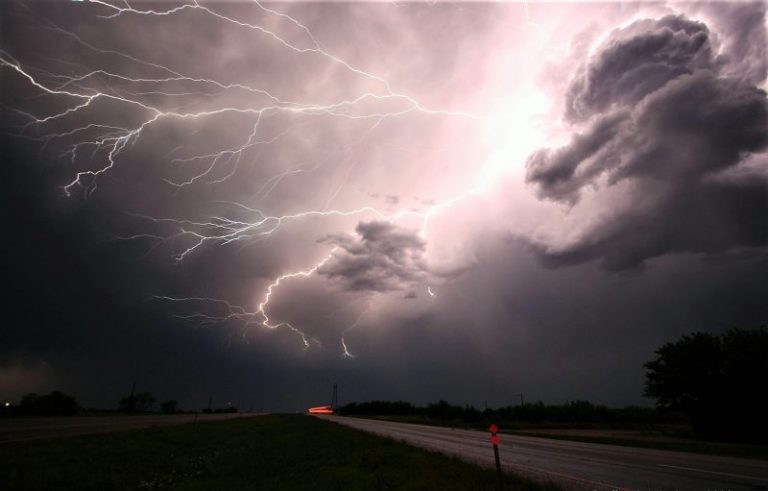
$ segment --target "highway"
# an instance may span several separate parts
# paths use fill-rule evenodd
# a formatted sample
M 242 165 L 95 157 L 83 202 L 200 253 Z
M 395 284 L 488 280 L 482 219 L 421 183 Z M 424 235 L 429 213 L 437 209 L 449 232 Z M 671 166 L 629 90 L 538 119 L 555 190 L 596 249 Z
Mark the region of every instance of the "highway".
M 540 481 L 553 481 L 569 489 L 665 491 L 732 491 L 768 489 L 768 462 L 756 460 L 630 447 L 546 439 L 542 438 L 501 434 L 500 452 L 502 465 L 506 470 Z M 486 466 L 494 466 L 490 434 L 486 432 L 333 416 L 316 416 L 364 431 L 404 441 L 412 445 L 451 455 Z
M 134 416 L 114 415 L 78 417 L 22 418 L 6 418 L 0 419 L 0 444 L 5 443 L 61 437 L 95 433 L 101 433 L 157 426 L 164 426 L 191 423 L 196 419 L 195 414 L 180 414 L 176 415 L 138 415 Z M 255 416 L 248 413 L 224 413 L 220 414 L 198 414 L 197 422 L 214 421 L 243 417 Z

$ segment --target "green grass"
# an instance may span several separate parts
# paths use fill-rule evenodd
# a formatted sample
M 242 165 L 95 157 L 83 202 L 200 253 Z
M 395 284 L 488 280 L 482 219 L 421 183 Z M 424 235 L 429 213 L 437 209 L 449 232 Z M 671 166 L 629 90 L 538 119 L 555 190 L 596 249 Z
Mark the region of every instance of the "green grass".
M 495 490 L 495 473 L 449 457 L 415 448 L 399 442 L 370 435 L 329 422 L 302 415 L 270 415 L 251 418 L 118 432 L 105 435 L 93 435 L 0 445 L 0 490 L 116 490 L 139 489 L 238 490 Z M 505 475 L 505 490 L 555 490 L 554 486 L 543 486 L 512 475 Z

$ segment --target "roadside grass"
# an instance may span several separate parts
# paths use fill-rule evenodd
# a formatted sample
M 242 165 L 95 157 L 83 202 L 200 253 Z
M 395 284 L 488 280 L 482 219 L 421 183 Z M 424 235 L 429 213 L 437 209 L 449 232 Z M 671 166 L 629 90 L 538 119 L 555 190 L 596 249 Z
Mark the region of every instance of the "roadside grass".
M 449 457 L 303 415 L 266 415 L 251 418 L 124 431 L 103 435 L 91 435 L 0 445 L 0 489 L 7 490 L 175 490 L 496 490 L 496 472 Z M 553 485 L 544 485 L 505 473 L 505 490 L 552 491 L 559 489 Z
M 563 424 L 557 425 L 521 423 L 508 426 L 500 425 L 500 432 L 510 434 L 562 440 L 674 451 L 755 459 L 760 460 L 768 460 L 768 445 L 732 443 L 706 440 L 689 436 L 692 430 L 676 425 L 619 425 L 594 423 L 571 425 Z M 483 422 L 468 423 L 457 420 L 437 420 L 419 416 L 348 416 L 368 419 L 478 430 L 486 430 L 488 424 Z M 581 430 L 588 429 L 595 430 L 593 435 L 582 435 L 570 433 L 570 429 Z

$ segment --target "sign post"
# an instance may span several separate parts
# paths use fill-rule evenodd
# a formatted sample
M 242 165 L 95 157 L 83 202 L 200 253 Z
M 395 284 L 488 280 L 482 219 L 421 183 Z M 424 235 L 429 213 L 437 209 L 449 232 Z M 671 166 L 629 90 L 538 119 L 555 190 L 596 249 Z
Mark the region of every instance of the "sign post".
M 501 467 L 498 447 L 500 440 L 497 434 L 498 430 L 498 426 L 495 424 L 491 424 L 489 428 L 491 435 L 491 442 L 493 447 L 497 474 L 497 480 L 498 490 L 501 491 L 503 490 L 503 484 Z

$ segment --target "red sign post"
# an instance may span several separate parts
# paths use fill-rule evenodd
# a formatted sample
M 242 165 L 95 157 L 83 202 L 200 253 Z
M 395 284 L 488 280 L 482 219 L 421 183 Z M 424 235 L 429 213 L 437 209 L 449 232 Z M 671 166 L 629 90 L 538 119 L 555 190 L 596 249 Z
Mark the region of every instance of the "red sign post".
M 499 453 L 498 446 L 500 442 L 499 436 L 497 434 L 498 430 L 498 426 L 495 424 L 491 424 L 489 428 L 491 435 L 491 442 L 493 447 L 496 467 L 497 472 L 497 476 L 498 490 L 502 491 L 503 487 L 503 483 L 502 476 Z

